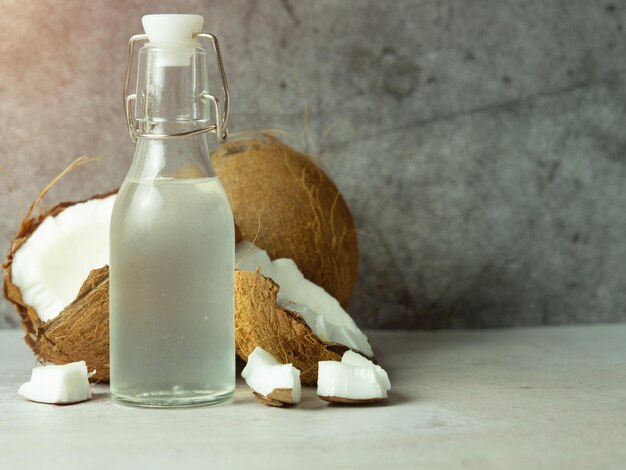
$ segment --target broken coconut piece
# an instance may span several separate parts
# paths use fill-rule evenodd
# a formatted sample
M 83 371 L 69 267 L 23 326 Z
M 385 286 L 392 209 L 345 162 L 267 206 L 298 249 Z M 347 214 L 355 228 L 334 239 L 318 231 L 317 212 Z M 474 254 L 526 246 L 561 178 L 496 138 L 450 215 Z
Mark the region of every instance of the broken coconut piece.
M 270 354 L 262 348 L 257 346 L 254 350 L 248 357 L 248 361 L 241 374 L 248 385 L 254 391 L 256 396 L 270 406 L 281 406 L 285 404 L 293 405 L 299 403 L 301 398 L 301 394 L 300 371 L 291 364 L 281 364 Z
M 307 324 L 322 341 L 341 344 L 365 354 L 369 357 L 373 357 L 373 352 L 366 336 L 358 327 L 354 321 L 335 299 L 322 288 L 305 278 L 292 259 L 283 258 L 272 261 L 266 251 L 260 249 L 250 242 L 244 240 L 236 245 L 237 268 L 243 271 L 254 272 L 259 269 L 261 273 L 275 281 L 279 286 L 277 301 L 278 305 L 301 315 Z
M 331 361 L 320 361 L 318 365 L 318 385 L 317 394 L 323 400 L 331 402 L 358 404 L 373 403 L 387 398 L 387 391 L 392 388 L 386 371 L 366 358 L 352 351 L 347 351 L 343 356 L 341 362 Z
M 42 403 L 57 404 L 67 404 L 81 402 L 90 399 L 92 395 L 89 383 L 88 378 L 95 374 L 95 371 L 88 373 L 85 361 L 80 361 L 62 365 L 50 365 L 37 367 L 32 370 L 31 380 L 23 384 L 18 390 L 18 394 L 29 400 Z

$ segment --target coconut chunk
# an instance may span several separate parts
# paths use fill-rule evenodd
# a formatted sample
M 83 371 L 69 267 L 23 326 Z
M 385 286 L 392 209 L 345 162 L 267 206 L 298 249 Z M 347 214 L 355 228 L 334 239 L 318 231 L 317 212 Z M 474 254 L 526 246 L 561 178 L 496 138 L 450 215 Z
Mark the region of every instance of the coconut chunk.
M 344 403 L 371 403 L 387 398 L 387 393 L 391 386 L 387 373 L 380 366 L 376 365 L 366 358 L 352 351 L 347 351 L 343 356 L 341 362 L 333 361 L 319 361 L 318 366 L 318 386 L 317 393 L 320 398 L 326 401 Z
M 337 300 L 320 287 L 305 278 L 293 260 L 284 258 L 272 261 L 266 251 L 260 249 L 250 242 L 244 240 L 236 245 L 236 258 L 238 262 L 237 268 L 244 271 L 255 272 L 258 268 L 262 274 L 274 280 L 280 287 L 277 299 L 278 305 L 301 314 L 307 324 L 322 341 L 343 344 L 364 354 L 369 357 L 373 357 L 373 351 L 366 336 L 358 327 L 352 318 L 341 306 Z
M 11 268 L 11 281 L 19 288 L 23 301 L 37 312 L 40 320 L 44 322 L 57 316 L 68 304 L 74 300 L 90 271 L 108 264 L 109 258 L 109 233 L 110 219 L 115 195 L 103 198 L 96 198 L 73 205 L 54 216 L 46 217 L 14 255 Z
M 247 363 L 241 374 L 248 385 L 254 392 L 268 404 L 274 406 L 282 406 L 282 404 L 296 404 L 300 402 L 301 398 L 301 392 L 300 371 L 291 364 L 281 364 L 270 354 L 262 348 L 257 346 L 253 352 L 249 355 Z
M 59 404 L 67 404 L 81 402 L 90 399 L 92 395 L 88 379 L 96 372 L 88 373 L 85 361 L 80 361 L 62 365 L 50 365 L 37 367 L 32 370 L 31 380 L 23 384 L 18 390 L 18 394 L 29 400 L 42 403 Z

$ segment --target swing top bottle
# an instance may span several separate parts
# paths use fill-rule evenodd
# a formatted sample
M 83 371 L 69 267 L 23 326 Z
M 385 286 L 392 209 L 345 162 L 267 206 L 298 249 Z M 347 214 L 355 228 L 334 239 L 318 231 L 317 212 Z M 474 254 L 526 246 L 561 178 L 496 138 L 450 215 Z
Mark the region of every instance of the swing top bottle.
M 125 100 L 129 130 L 137 145 L 133 161 L 116 199 L 111 222 L 110 243 L 110 338 L 111 394 L 113 399 L 124 404 L 153 407 L 176 407 L 197 406 L 220 402 L 232 396 L 235 383 L 234 320 L 233 307 L 234 273 L 234 229 L 232 213 L 225 193 L 211 166 L 207 141 L 207 132 L 216 132 L 220 142 L 227 137 L 228 91 L 217 41 L 212 35 L 200 34 L 203 18 L 197 15 L 147 15 L 142 19 L 147 36 L 134 36 L 129 43 L 129 66 L 125 86 Z M 210 39 L 217 54 L 225 98 L 223 114 L 218 98 L 208 93 L 208 54 L 199 42 L 201 38 Z M 149 39 L 140 51 L 137 72 L 137 94 L 127 95 L 134 41 Z M 215 110 L 216 124 L 210 124 L 210 107 Z

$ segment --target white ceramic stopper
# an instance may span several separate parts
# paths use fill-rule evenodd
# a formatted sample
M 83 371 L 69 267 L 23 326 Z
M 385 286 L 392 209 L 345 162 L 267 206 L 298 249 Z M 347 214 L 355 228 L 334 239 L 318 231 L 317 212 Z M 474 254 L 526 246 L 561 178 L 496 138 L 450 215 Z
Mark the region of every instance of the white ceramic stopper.
M 193 37 L 193 33 L 198 33 L 202 31 L 204 18 L 200 15 L 184 14 L 152 14 L 143 16 L 142 21 L 145 32 L 148 36 L 150 45 L 164 49 L 163 53 L 159 53 L 157 57 L 157 64 L 160 66 L 188 66 L 190 62 L 189 46 L 193 45 L 196 41 Z

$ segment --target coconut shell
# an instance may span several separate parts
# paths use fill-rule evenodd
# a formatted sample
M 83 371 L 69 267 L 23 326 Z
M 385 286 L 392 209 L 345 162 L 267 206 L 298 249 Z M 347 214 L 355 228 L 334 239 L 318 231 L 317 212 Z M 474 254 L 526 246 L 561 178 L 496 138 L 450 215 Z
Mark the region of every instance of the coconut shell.
M 335 343 L 324 343 L 317 337 L 299 314 L 278 306 L 276 302 L 279 287 L 275 282 L 259 273 L 236 271 L 235 284 L 235 332 L 237 353 L 245 362 L 257 346 L 262 347 L 280 363 L 291 363 L 302 372 L 300 376 L 302 383 L 313 385 L 317 384 L 318 361 L 331 360 L 340 361 L 343 354 L 349 348 Z
M 12 242 L 5 261 L 2 266 L 3 270 L 3 295 L 7 300 L 15 305 L 18 312 L 22 319 L 22 324 L 25 334 L 25 342 L 33 349 L 37 338 L 37 331 L 42 323 L 36 311 L 30 306 L 24 302 L 20 289 L 12 283 L 11 269 L 14 255 L 21 247 L 31 235 L 47 217 L 53 217 L 57 215 L 67 208 L 76 204 L 82 203 L 92 199 L 102 199 L 116 193 L 116 191 L 112 191 L 107 193 L 94 196 L 85 200 L 73 202 L 65 202 L 57 204 L 47 211 L 34 216 L 27 215 L 21 222 L 16 236 Z M 31 214 L 34 206 L 33 205 L 27 214 Z
M 83 360 L 87 362 L 88 371 L 97 370 L 92 380 L 109 381 L 109 275 L 108 265 L 103 268 L 92 270 L 83 284 L 75 300 L 69 305 L 56 317 L 42 324 L 38 331 L 33 349 L 38 359 L 58 364 L 63 364 Z
M 270 135 L 257 139 L 235 140 L 221 146 L 212 156 L 212 162 L 229 198 L 235 219 L 243 238 L 266 250 L 272 259 L 289 258 L 294 260 L 306 278 L 325 289 L 345 307 L 348 303 L 355 283 L 358 269 L 358 252 L 356 232 L 351 214 L 342 196 L 327 174 L 306 155 L 295 150 Z

